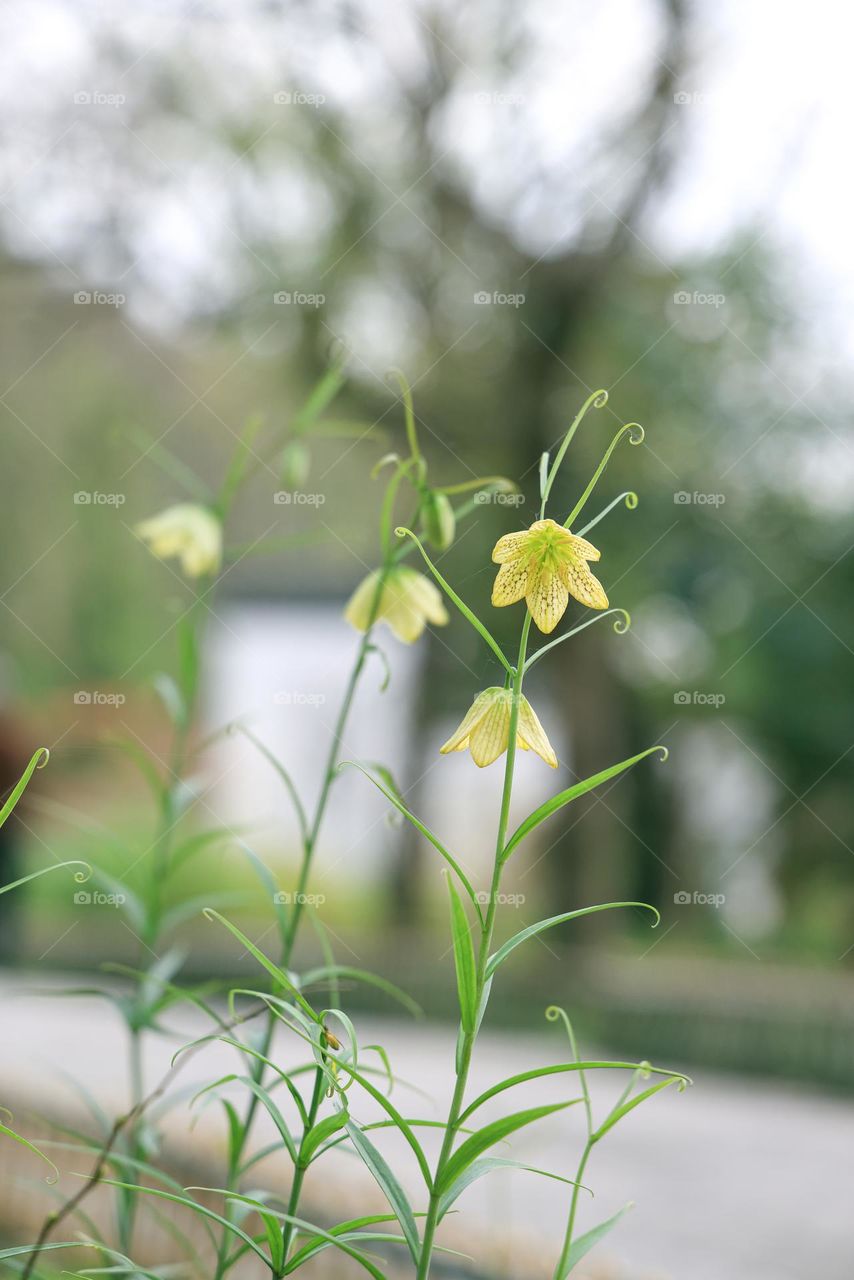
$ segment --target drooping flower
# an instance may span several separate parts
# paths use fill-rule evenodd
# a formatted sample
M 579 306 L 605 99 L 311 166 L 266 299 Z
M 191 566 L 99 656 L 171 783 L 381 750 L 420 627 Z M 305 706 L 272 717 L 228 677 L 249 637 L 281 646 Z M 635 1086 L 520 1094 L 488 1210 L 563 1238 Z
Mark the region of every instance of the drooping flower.
M 533 523 L 528 530 L 507 534 L 498 540 L 492 554 L 492 560 L 501 566 L 493 586 L 492 603 L 499 608 L 515 603 L 524 597 L 535 623 L 544 634 L 553 631 L 565 612 L 570 595 L 586 606 L 600 610 L 608 607 L 608 598 L 601 584 L 588 567 L 588 561 L 599 561 L 600 553 L 593 545 L 550 519 L 542 519 Z
M 454 734 L 439 750 L 443 754 L 469 749 L 476 765 L 482 768 L 494 762 L 508 748 L 512 705 L 514 696 L 513 691 L 496 686 L 488 688 L 479 694 Z M 532 750 L 555 769 L 558 763 L 555 753 L 536 714 L 525 697 L 520 696 L 517 730 L 517 746 L 523 750 Z
M 421 636 L 428 622 L 434 625 L 446 625 L 449 620 L 439 589 L 424 575 L 406 566 L 398 566 L 387 573 L 373 620 L 386 622 L 398 638 L 405 643 L 413 643 Z M 374 571 L 361 582 L 351 597 L 345 609 L 345 619 L 359 631 L 367 632 L 372 620 L 372 612 L 381 575 L 379 571 Z
M 162 559 L 179 557 L 183 571 L 189 577 L 195 578 L 219 572 L 222 558 L 222 524 L 210 509 L 198 504 L 187 503 L 173 506 L 136 526 L 135 532 L 147 544 L 154 555 Z

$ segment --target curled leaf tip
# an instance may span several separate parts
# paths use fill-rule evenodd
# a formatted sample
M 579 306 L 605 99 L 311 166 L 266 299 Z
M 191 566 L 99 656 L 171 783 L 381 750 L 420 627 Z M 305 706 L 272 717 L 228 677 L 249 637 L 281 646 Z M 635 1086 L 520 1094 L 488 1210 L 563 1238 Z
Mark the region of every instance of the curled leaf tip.
M 631 623 L 631 617 L 628 611 L 624 609 L 619 608 L 615 611 L 620 615 L 615 620 L 613 626 L 614 631 L 620 635 L 624 634 L 630 629 Z
M 629 436 L 629 443 L 633 445 L 640 445 L 643 441 L 645 437 L 645 431 L 642 425 L 638 423 L 633 422 L 625 425 L 624 430 L 628 432 Z
M 662 753 L 660 757 L 661 763 L 665 763 L 669 758 L 669 749 L 665 746 L 660 744 L 650 750 Z
M 546 1019 L 551 1022 L 558 1020 L 563 1015 L 563 1011 L 559 1006 L 551 1005 L 546 1008 L 545 1015 Z
M 605 389 L 601 389 L 596 392 L 592 401 L 593 407 L 600 408 L 605 407 L 608 401 L 609 395 L 608 391 Z
M 625 499 L 624 499 L 626 508 L 630 510 L 635 510 L 638 506 L 639 500 L 638 495 L 635 491 L 630 491 L 625 494 Z
M 34 755 L 38 756 L 35 767 L 38 769 L 42 769 L 48 764 L 50 757 L 50 750 L 46 747 L 39 747 Z
M 416 542 L 420 542 L 415 534 L 405 526 L 397 526 L 394 531 L 396 536 L 400 538 L 408 536 Z
M 93 867 L 87 863 L 83 863 L 82 866 L 86 869 L 75 871 L 75 872 L 73 877 L 76 883 L 84 884 L 93 876 Z

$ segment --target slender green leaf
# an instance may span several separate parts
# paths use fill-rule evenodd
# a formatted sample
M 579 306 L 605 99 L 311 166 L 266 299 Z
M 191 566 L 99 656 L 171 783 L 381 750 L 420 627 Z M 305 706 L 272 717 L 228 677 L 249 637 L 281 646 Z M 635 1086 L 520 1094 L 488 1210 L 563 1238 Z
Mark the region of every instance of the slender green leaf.
M 31 1142 L 10 1128 L 0 1123 L 0 1135 L 4 1135 L 17 1143 L 35 1155 L 47 1164 L 53 1171 L 53 1176 L 48 1178 L 48 1182 L 52 1183 L 56 1182 L 59 1176 L 59 1168 L 51 1161 L 49 1157 Z
M 345 1127 L 347 1119 L 347 1113 L 343 1110 L 327 1116 L 319 1121 L 304 1135 L 299 1152 L 299 1163 L 306 1166 L 310 1163 L 313 1156 L 317 1149 L 333 1134 Z M 392 1124 L 391 1120 L 385 1123 Z
M 361 765 L 355 761 L 346 760 L 341 762 L 339 768 L 348 766 L 357 768 L 433 846 L 454 871 L 482 919 L 480 908 L 474 888 L 459 865 L 434 833 L 410 811 L 399 797 L 375 778 Z
M 536 1167 L 516 1161 L 497 1157 L 483 1157 L 472 1162 L 456 1181 L 442 1196 L 439 1205 L 439 1221 L 444 1216 L 462 1192 L 476 1180 L 494 1170 L 501 1168 L 510 1168 L 530 1172 L 569 1185 L 582 1185 L 564 1177 Z
M 540 806 L 527 818 L 521 824 L 510 838 L 501 855 L 503 862 L 509 857 L 517 846 L 528 834 L 549 817 L 563 807 L 628 769 L 655 752 L 662 752 L 662 760 L 667 760 L 668 752 L 666 747 L 658 745 L 594 775 L 557 794 Z
M 380 1187 L 399 1221 L 414 1261 L 417 1265 L 420 1245 L 417 1226 L 413 1212 L 405 1192 L 382 1155 L 355 1123 L 348 1121 L 345 1126 L 353 1144 Z
M 129 1184 L 117 1180 L 102 1178 L 101 1184 L 136 1193 L 162 1198 L 190 1209 L 201 1217 L 211 1219 L 241 1239 L 266 1265 L 270 1267 L 270 1260 L 251 1237 L 233 1222 L 189 1197 L 175 1194 L 157 1188 L 153 1188 L 138 1184 Z
M 685 1086 L 684 1078 L 672 1077 L 655 1083 L 611 1112 L 607 1118 L 592 1136 L 592 1141 L 597 1142 L 627 1114 L 652 1096 L 673 1084 L 678 1084 L 681 1091 Z
M 558 1280 L 564 1280 L 574 1268 L 579 1261 L 615 1226 L 627 1211 L 633 1207 L 631 1201 L 610 1218 L 577 1238 L 570 1248 L 566 1266 Z
M 320 1021 L 316 1012 L 306 1000 L 283 970 L 272 962 L 245 934 L 213 908 L 206 908 L 203 913 L 209 919 L 217 920 L 232 933 L 281 987 L 286 989 L 311 1020 L 316 1023 Z
M 611 909 L 637 907 L 652 911 L 656 918 L 654 928 L 660 920 L 660 914 L 656 908 L 641 902 L 627 901 L 596 905 L 544 919 L 524 929 L 505 942 L 488 960 L 486 970 L 487 976 L 491 976 L 512 951 L 528 939 L 548 929 L 571 920 Z
M 448 876 L 452 935 L 462 1027 L 468 1034 L 474 1030 L 477 1012 L 477 988 L 475 954 L 469 924 L 461 901 L 452 880 Z
M 484 1151 L 518 1130 L 538 1120 L 574 1105 L 580 1100 L 574 1099 L 568 1102 L 546 1105 L 528 1109 L 502 1117 L 488 1124 L 464 1141 L 447 1162 L 437 1185 L 438 1190 L 443 1194 L 447 1193 L 461 1175 Z
M 267 1090 L 252 1077 L 233 1074 L 229 1074 L 206 1086 L 195 1095 L 193 1102 L 207 1093 L 217 1090 L 230 1083 L 239 1083 L 244 1085 L 256 1096 L 270 1116 L 293 1162 L 297 1162 L 297 1149 L 284 1117 Z
M 92 867 L 86 862 L 79 860 L 67 860 L 52 866 L 41 869 L 0 887 L 0 894 L 10 891 L 44 875 L 53 873 L 64 868 L 75 866 L 85 869 L 85 873 L 81 871 L 76 872 L 74 878 L 77 883 L 84 883 L 92 876 Z
M 34 752 L 20 779 L 15 785 L 5 803 L 0 808 L 0 826 L 2 826 L 15 808 L 36 769 L 44 768 L 49 761 L 50 755 L 48 748 L 41 747 Z
M 672 1079 L 690 1083 L 690 1078 L 679 1073 L 653 1067 L 648 1064 L 605 1060 L 579 1061 L 535 1068 L 517 1074 L 495 1084 L 479 1095 L 462 1113 L 459 1119 L 461 1124 L 488 1100 L 515 1086 L 552 1075 L 600 1069 L 611 1070 L 645 1071 L 652 1074 L 664 1075 Z
M 433 576 L 448 597 L 470 624 L 481 636 L 509 675 L 513 676 L 513 669 L 498 643 L 480 620 L 458 595 L 438 570 L 426 552 L 419 538 L 410 529 L 400 526 L 394 532 L 400 537 L 408 537 L 412 539 Z

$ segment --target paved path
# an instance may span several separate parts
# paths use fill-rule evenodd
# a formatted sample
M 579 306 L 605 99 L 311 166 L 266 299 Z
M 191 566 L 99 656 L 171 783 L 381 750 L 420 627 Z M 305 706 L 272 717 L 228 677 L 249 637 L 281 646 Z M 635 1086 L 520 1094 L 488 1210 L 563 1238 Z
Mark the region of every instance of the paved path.
M 598 1251 L 603 1261 L 613 1259 L 618 1273 L 644 1280 L 853 1280 L 854 1266 L 854 1103 L 776 1084 L 700 1075 L 686 1094 L 667 1091 L 632 1113 L 596 1150 L 586 1178 L 597 1194 L 583 1205 L 584 1227 L 608 1216 L 629 1199 L 637 1205 Z M 0 980 L 4 1046 L 0 1077 L 0 1096 L 20 1104 L 45 1092 L 56 1106 L 75 1097 L 57 1075 L 57 1068 L 84 1078 L 104 1103 L 123 1106 L 125 1055 L 118 1018 L 104 1002 L 38 997 L 8 976 Z M 364 1044 L 379 1041 L 387 1047 L 398 1075 L 428 1090 L 429 1099 L 399 1088 L 395 1100 L 411 1117 L 439 1118 L 450 1094 L 453 1037 L 450 1031 L 369 1019 L 360 1024 Z M 493 1231 L 527 1230 L 540 1240 L 544 1254 L 553 1255 L 560 1231 L 554 1226 L 565 1199 L 565 1187 L 521 1172 L 501 1171 L 470 1188 L 462 1205 Z M 561 1032 L 555 1026 L 538 1036 L 484 1033 L 473 1074 L 476 1088 L 518 1071 L 566 1058 Z M 572 1177 L 582 1122 L 581 1109 L 572 1109 L 555 1123 L 544 1122 L 514 1139 L 512 1156 Z M 234 1052 L 218 1045 L 187 1066 L 187 1080 L 207 1081 L 234 1068 Z M 517 1107 L 575 1096 L 566 1076 L 508 1094 Z M 148 1046 L 145 1065 L 152 1083 L 164 1069 L 174 1044 L 154 1039 Z M 621 1087 L 617 1079 L 599 1072 L 592 1082 L 600 1115 Z M 294 1062 L 301 1056 L 299 1046 L 280 1036 L 277 1059 Z M 210 1108 L 193 1140 L 214 1134 L 215 1110 Z M 358 1166 L 342 1155 L 338 1167 L 351 1183 Z M 185 1125 L 178 1107 L 172 1125 Z M 358 1119 L 372 1118 L 359 1104 Z

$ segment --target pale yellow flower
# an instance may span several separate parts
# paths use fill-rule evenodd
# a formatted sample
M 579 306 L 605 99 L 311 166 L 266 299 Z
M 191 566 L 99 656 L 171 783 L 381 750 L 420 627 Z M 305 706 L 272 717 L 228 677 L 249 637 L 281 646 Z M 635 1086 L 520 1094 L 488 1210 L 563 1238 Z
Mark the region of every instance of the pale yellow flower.
M 439 589 L 421 573 L 403 565 L 389 571 L 384 582 L 374 618 L 376 622 L 384 621 L 399 639 L 406 643 L 412 643 L 420 637 L 428 622 L 434 625 L 446 625 L 449 620 Z M 371 617 L 381 572 L 375 571 L 368 575 L 355 590 L 346 607 L 344 616 L 357 630 L 365 632 L 371 624 Z
M 442 754 L 469 749 L 476 765 L 482 768 L 494 762 L 508 748 L 513 691 L 496 686 L 487 689 L 479 694 L 454 734 L 440 749 Z M 520 695 L 516 745 L 523 750 L 532 750 L 555 769 L 558 763 L 555 753 L 539 720 L 526 698 Z
M 524 599 L 538 628 L 545 633 L 553 631 L 565 612 L 570 595 L 589 608 L 600 610 L 608 607 L 608 598 L 601 584 L 588 567 L 588 561 L 599 561 L 600 553 L 593 545 L 550 519 L 537 520 L 528 530 L 505 535 L 497 541 L 491 560 L 501 566 L 493 586 L 492 604 L 501 608 Z
M 147 544 L 154 555 L 162 559 L 179 557 L 184 574 L 193 578 L 216 574 L 219 570 L 222 558 L 222 524 L 212 511 L 202 505 L 188 503 L 175 505 L 136 526 L 135 532 Z

